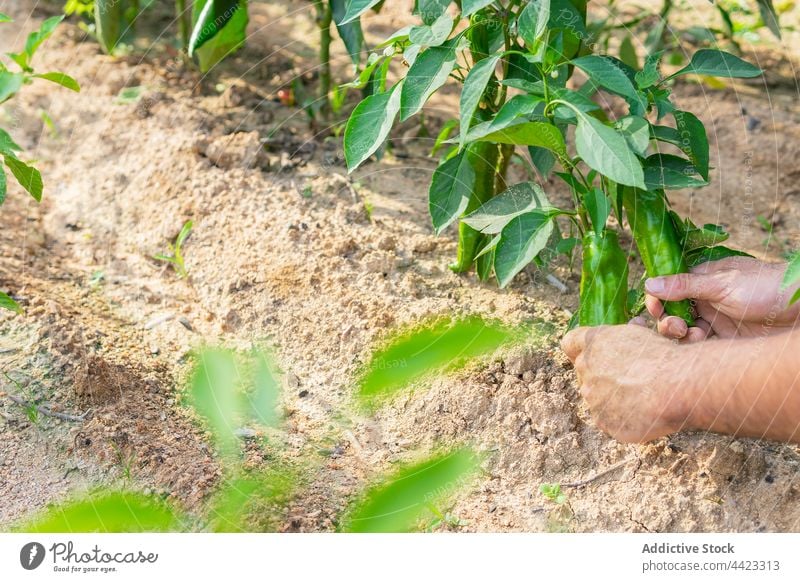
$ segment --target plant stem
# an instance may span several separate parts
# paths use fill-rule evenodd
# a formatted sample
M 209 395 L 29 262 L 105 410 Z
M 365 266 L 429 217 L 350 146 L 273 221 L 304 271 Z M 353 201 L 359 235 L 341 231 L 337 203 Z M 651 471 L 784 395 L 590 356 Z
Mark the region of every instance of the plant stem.
M 187 19 L 186 8 L 186 0 L 175 0 L 176 17 L 178 21 L 180 37 L 183 50 L 187 49 L 189 42 L 189 23 Z
M 324 118 L 328 117 L 330 110 L 330 102 L 329 97 L 331 86 L 330 45 L 332 40 L 330 27 L 332 22 L 332 10 L 329 2 L 325 0 L 314 0 L 316 12 L 316 21 L 319 29 L 320 37 L 319 59 L 320 63 L 319 88 L 319 98 L 321 103 L 320 110 L 321 114 Z

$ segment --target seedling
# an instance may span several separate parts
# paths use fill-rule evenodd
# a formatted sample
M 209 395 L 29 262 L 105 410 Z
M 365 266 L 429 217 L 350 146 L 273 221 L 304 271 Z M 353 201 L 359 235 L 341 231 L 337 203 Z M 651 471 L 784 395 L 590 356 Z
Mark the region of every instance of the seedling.
M 193 222 L 190 220 L 184 224 L 174 243 L 169 243 L 169 252 L 156 254 L 153 258 L 157 260 L 171 264 L 177 275 L 181 279 L 187 278 L 188 274 L 184 261 L 183 252 L 183 245 L 192 230 Z

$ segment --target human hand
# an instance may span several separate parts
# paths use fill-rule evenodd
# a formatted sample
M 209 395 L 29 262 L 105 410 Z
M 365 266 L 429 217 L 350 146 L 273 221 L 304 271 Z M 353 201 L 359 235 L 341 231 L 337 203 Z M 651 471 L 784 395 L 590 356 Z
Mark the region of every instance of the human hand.
M 598 427 L 622 442 L 646 442 L 688 427 L 687 422 L 694 402 L 692 377 L 685 360 L 687 347 L 678 345 L 641 326 L 633 325 L 581 327 L 568 333 L 562 341 L 562 348 L 574 364 L 581 392 L 587 403 Z
M 658 330 L 663 336 L 688 342 L 699 341 L 715 335 L 724 338 L 749 337 L 778 333 L 792 328 L 800 315 L 800 304 L 788 307 L 788 299 L 792 293 L 792 289 L 781 292 L 780 288 L 787 264 L 774 264 L 747 257 L 730 257 L 722 260 L 705 263 L 693 268 L 690 273 L 647 279 L 645 286 L 647 294 L 645 300 L 647 309 L 658 321 Z M 662 300 L 678 301 L 683 299 L 695 299 L 696 327 L 688 327 L 681 318 L 665 315 Z

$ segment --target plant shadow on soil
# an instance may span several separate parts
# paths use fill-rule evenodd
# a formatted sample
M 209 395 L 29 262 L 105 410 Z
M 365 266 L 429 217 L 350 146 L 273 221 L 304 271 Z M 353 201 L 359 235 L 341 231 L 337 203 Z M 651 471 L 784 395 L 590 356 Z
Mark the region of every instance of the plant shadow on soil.
M 78 491 L 119 483 L 128 466 L 135 489 L 169 498 L 189 513 L 202 511 L 223 473 L 203 431 L 180 403 L 188 372 L 188 353 L 201 344 L 218 343 L 242 350 L 266 338 L 286 373 L 282 406 L 287 420 L 279 444 L 286 464 L 320 458 L 274 527 L 282 531 L 329 531 L 352 498 L 371 478 L 435 444 L 469 442 L 488 456 L 479 479 L 447 508 L 447 523 L 460 531 L 795 531 L 800 530 L 800 454 L 796 447 L 702 434 L 681 434 L 643 446 L 618 444 L 593 427 L 577 392 L 572 371 L 553 335 L 545 342 L 503 350 L 488 361 L 431 380 L 426 388 L 399 395 L 370 414 L 344 419 L 353 397 L 354 379 L 377 343 L 397 328 L 443 314 L 477 314 L 513 325 L 540 320 L 562 331 L 577 299 L 577 276 L 561 263 L 552 272 L 569 287 L 561 294 L 533 270 L 524 271 L 505 292 L 446 270 L 456 247 L 449 237 L 433 237 L 427 214 L 426 189 L 434 163 L 413 125 L 400 127 L 392 154 L 347 177 L 338 139 L 317 136 L 297 110 L 284 108 L 273 98 L 274 90 L 304 68 L 280 50 L 274 60 L 259 60 L 290 41 L 268 28 L 257 32 L 249 48 L 206 80 L 159 54 L 111 59 L 74 26 L 66 24 L 51 41 L 56 48 L 40 58 L 77 78 L 84 88 L 80 96 L 33 85 L 15 109 L 17 140 L 41 162 L 47 190 L 39 207 L 12 189 L 0 215 L 0 282 L 23 301 L 25 317 L 0 316 L 0 366 L 36 400 L 72 413 L 92 409 L 91 419 L 79 424 L 43 416 L 32 423 L 18 405 L 0 398 L 0 525 L 7 526 L 30 512 Z M 673 199 L 681 214 L 726 225 L 740 248 L 776 260 L 786 247 L 797 247 L 800 218 L 793 181 L 800 142 L 796 104 L 778 94 L 771 103 L 747 87 L 706 93 L 701 86 L 680 85 L 676 94 L 708 124 L 716 167 L 710 189 L 678 193 Z M 150 258 L 165 248 L 188 219 L 195 225 L 185 247 L 188 279 L 182 280 Z M 583 487 L 564 487 L 569 509 L 553 518 L 553 502 L 539 492 L 540 483 L 576 483 L 627 459 L 631 462 Z M 370 18 L 368 30 L 400 28 L 403 5 Z M 243 453 L 248 467 L 268 467 L 272 460 L 256 446 Z M 756 215 L 771 219 L 775 244 L 765 251 Z M 444 97 L 430 105 L 429 121 L 456 106 Z M 46 110 L 59 129 L 57 138 L 45 133 L 39 111 Z M 142 87 L 138 99 L 120 103 L 116 98 L 125 87 Z M 272 3 L 257 10 L 286 10 L 287 3 Z M 752 184 L 743 197 L 722 195 Z M 31 7 L 23 2 L 13 15 L 25 16 Z M 18 390 L 4 379 L 2 391 Z

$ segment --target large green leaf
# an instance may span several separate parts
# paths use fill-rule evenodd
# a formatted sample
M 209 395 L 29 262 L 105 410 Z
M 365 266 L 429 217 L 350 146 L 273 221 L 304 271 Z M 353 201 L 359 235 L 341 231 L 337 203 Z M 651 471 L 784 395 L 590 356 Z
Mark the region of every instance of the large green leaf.
M 336 25 L 337 30 L 354 64 L 359 64 L 361 53 L 364 47 L 364 38 L 362 28 L 359 20 L 355 20 L 345 23 L 341 23 L 345 15 L 347 0 L 330 0 L 332 12 L 333 20 Z
M 44 79 L 60 85 L 73 91 L 80 92 L 80 86 L 76 80 L 68 75 L 60 72 L 50 72 L 46 73 L 33 75 L 35 77 Z
M 425 47 L 439 46 L 447 40 L 453 28 L 453 21 L 449 14 L 443 12 L 434 22 L 429 25 L 425 24 L 412 27 L 409 33 L 409 39 L 411 43 Z
M 729 53 L 714 49 L 702 49 L 695 52 L 690 62 L 687 66 L 672 74 L 669 78 L 685 74 L 693 74 L 735 78 L 750 78 L 759 76 L 763 73 L 759 68 Z
M 99 42 L 101 46 L 106 53 L 111 54 L 121 39 L 123 28 L 124 6 L 125 3 L 120 0 L 94 0 L 95 31 Z
M 197 56 L 201 71 L 206 72 L 242 46 L 246 39 L 246 30 L 248 22 L 247 3 L 243 0 L 196 0 L 193 4 L 193 26 L 188 49 L 189 56 Z
M 562 133 L 555 125 L 543 122 L 526 122 L 513 125 L 490 133 L 480 139 L 480 141 L 487 141 L 495 143 L 544 147 L 563 159 L 567 157 L 566 147 Z
M 405 466 L 395 471 L 380 484 L 370 488 L 354 505 L 344 521 L 344 531 L 358 533 L 398 533 L 416 531 L 420 526 L 420 522 L 425 515 L 434 516 L 430 508 L 446 502 L 446 499 L 467 483 L 470 476 L 477 472 L 478 460 L 475 454 L 466 448 L 449 453 L 438 454 L 421 462 Z
M 22 313 L 22 309 L 19 304 L 6 294 L 0 291 L 0 309 L 9 310 L 18 313 Z M 0 179 L 0 191 L 2 191 L 2 179 Z M 0 174 L 2 174 L 2 170 L 0 167 Z
M 13 73 L 9 71 L 0 71 L 0 104 L 1 104 L 16 94 L 21 88 L 24 81 L 24 75 L 20 73 Z
M 434 172 L 429 189 L 429 209 L 436 234 L 439 234 L 465 211 L 469 202 L 469 197 L 475 186 L 476 174 L 467 151 L 461 152 L 442 163 Z
M 386 92 L 370 95 L 360 102 L 353 111 L 346 125 L 344 137 L 344 151 L 349 173 L 351 172 L 372 155 L 382 144 L 388 136 L 399 108 L 402 83 L 399 83 Z
M 10 154 L 4 154 L 4 161 L 6 165 L 12 173 L 18 182 L 37 202 L 41 201 L 43 190 L 43 184 L 40 172 L 35 168 L 26 164 Z
M 615 124 L 616 129 L 624 136 L 631 149 L 640 156 L 644 156 L 650 141 L 650 125 L 646 119 L 638 116 L 628 116 L 618 120 Z
M 462 0 L 462 15 L 465 17 L 469 16 L 481 9 L 492 4 L 494 0 Z
M 692 188 L 706 186 L 707 182 L 697 175 L 697 170 L 690 161 L 680 157 L 668 154 L 655 154 L 646 158 L 644 166 L 644 173 L 646 189 L 651 190 Z
M 679 138 L 679 143 L 675 144 L 687 155 L 700 175 L 707 181 L 709 177 L 709 144 L 706 130 L 702 122 L 693 114 L 689 112 L 675 110 L 673 114 L 677 127 L 677 134 Z
M 503 229 L 500 240 L 494 250 L 495 255 L 494 268 L 500 287 L 504 287 L 545 248 L 554 228 L 552 213 L 536 210 L 514 217 Z
M 179 513 L 161 501 L 135 492 L 101 492 L 90 495 L 86 498 L 53 506 L 17 529 L 30 533 L 130 533 L 153 532 L 174 532 L 183 529 L 184 520 Z
M 572 60 L 572 63 L 585 72 L 595 87 L 601 87 L 617 95 L 624 97 L 632 107 L 635 114 L 645 114 L 646 104 L 634 85 L 626 65 L 622 62 L 607 56 L 593 55 L 589 55 Z
M 419 54 L 407 72 L 401 93 L 400 102 L 400 120 L 404 121 L 419 111 L 430 96 L 446 82 L 456 63 L 456 55 L 458 50 L 463 47 L 463 37 L 459 35 L 451 39 L 440 46 L 428 48 Z
M 338 24 L 345 24 L 361 16 L 365 12 L 382 1 L 383 0 L 348 0 L 347 5 L 347 9 L 342 19 Z
M 550 0 L 535 0 L 530 2 L 524 7 L 517 20 L 518 26 L 519 34 L 529 48 L 533 48 L 546 32 L 548 23 L 550 19 Z
M 392 395 L 416 382 L 432 375 L 455 370 L 462 367 L 472 359 L 490 354 L 506 343 L 519 338 L 519 331 L 474 316 L 455 320 L 447 318 L 425 323 L 410 329 L 402 330 L 386 341 L 385 345 L 375 350 L 358 380 L 357 395 L 362 404 L 370 404 Z
M 419 16 L 425 24 L 429 25 L 433 23 L 445 13 L 452 0 L 416 0 L 413 12 L 413 14 Z
M 645 188 L 644 175 L 642 166 L 635 153 L 631 150 L 623 136 L 593 117 L 579 113 L 575 136 L 577 153 L 589 167 L 618 183 L 641 188 Z
M 479 105 L 485 90 L 494 72 L 496 66 L 499 59 L 499 55 L 495 55 L 483 59 L 473 66 L 466 78 L 463 87 L 460 99 L 460 146 L 463 147 L 466 142 L 468 131 L 474 115 Z
M 533 182 L 525 182 L 513 185 L 503 192 L 489 200 L 462 220 L 465 223 L 474 229 L 486 234 L 496 234 L 501 233 L 507 224 L 513 219 L 522 214 L 538 209 L 551 208 L 550 203 L 541 187 Z

